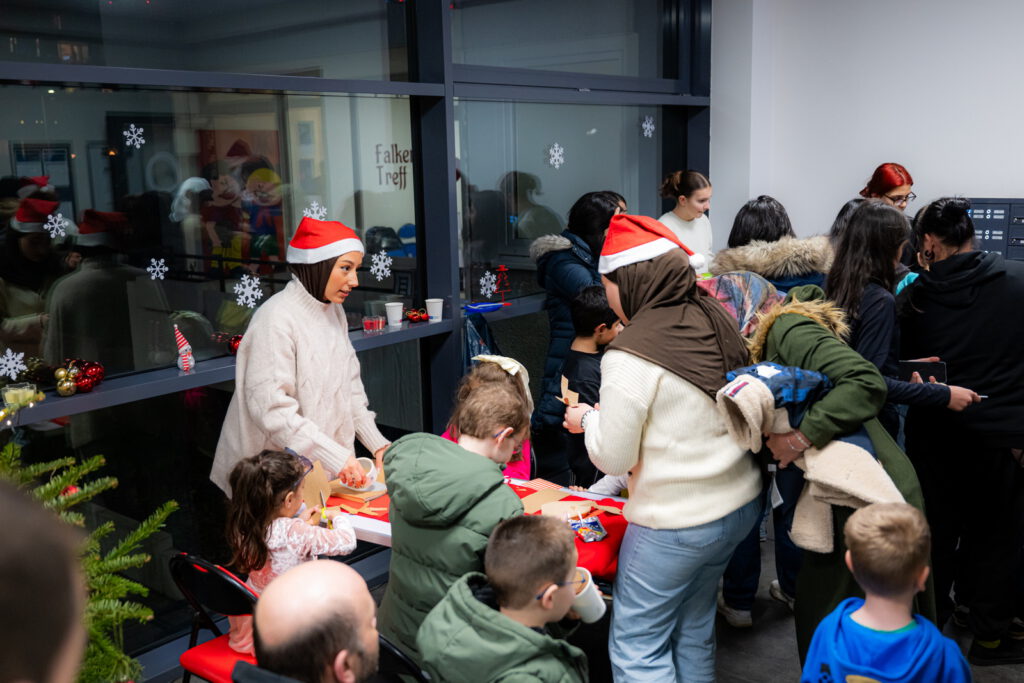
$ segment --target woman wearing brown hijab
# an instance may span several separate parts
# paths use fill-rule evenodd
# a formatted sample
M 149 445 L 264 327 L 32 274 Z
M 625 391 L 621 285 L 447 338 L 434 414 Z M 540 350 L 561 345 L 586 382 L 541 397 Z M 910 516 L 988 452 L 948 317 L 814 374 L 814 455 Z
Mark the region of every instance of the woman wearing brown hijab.
M 616 681 L 714 680 L 714 620 L 718 581 L 736 545 L 752 527 L 760 510 L 761 477 L 750 455 L 732 440 L 715 406 L 714 393 L 725 384 L 725 372 L 746 364 L 747 354 L 736 324 L 718 302 L 698 288 L 686 249 L 669 229 L 649 217 L 621 215 L 612 219 L 599 264 L 610 305 L 627 325 L 603 357 L 600 411 L 584 404 L 566 409 L 566 427 L 572 432 L 584 431 L 587 449 L 596 467 L 611 475 L 629 474 L 629 499 L 623 512 L 630 523 L 620 551 L 618 573 L 614 591 L 615 607 L 609 648 Z

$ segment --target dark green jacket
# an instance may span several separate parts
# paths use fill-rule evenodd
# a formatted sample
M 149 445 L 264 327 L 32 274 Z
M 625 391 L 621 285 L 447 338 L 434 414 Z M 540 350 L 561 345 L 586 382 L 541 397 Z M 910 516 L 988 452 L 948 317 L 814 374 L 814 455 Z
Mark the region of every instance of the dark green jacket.
M 923 511 L 924 499 L 916 473 L 908 458 L 875 418 L 887 397 L 886 385 L 876 367 L 839 339 L 847 330 L 842 311 L 824 297 L 824 293 L 819 287 L 811 285 L 792 289 L 783 304 L 766 316 L 751 339 L 751 353 L 753 362 L 766 361 L 823 373 L 832 381 L 834 388 L 806 412 L 798 429 L 819 449 L 837 436 L 851 433 L 863 425 L 869 434 L 878 460 L 908 503 Z M 817 624 L 846 598 L 864 596 L 845 564 L 845 546 L 843 527 L 854 509 L 833 506 L 834 550 L 827 554 L 804 551 L 797 587 L 795 614 L 799 654 L 802 664 Z M 915 611 L 932 620 L 936 619 L 934 595 L 929 578 L 928 590 L 918 595 Z
M 450 683 L 528 683 L 582 683 L 588 680 L 586 656 L 580 650 L 564 641 L 526 627 L 506 617 L 499 612 L 485 575 L 473 572 L 459 579 L 426 618 L 421 627 L 417 639 L 424 667 L 435 681 Z
M 485 457 L 472 453 L 449 441 L 429 434 L 410 434 L 396 441 L 385 453 L 384 462 L 390 498 L 392 549 L 389 580 L 378 616 L 380 631 L 414 659 L 420 659 L 415 640 L 417 631 L 426 614 L 438 603 L 457 579 L 471 571 L 482 571 L 485 550 L 490 533 L 500 521 L 523 513 L 523 507 L 517 495 L 505 484 L 499 466 Z

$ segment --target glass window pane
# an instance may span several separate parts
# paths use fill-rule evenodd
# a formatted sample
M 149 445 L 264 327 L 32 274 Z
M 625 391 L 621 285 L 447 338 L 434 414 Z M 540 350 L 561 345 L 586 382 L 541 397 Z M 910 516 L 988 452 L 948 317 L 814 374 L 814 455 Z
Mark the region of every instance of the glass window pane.
M 358 287 L 344 305 L 351 329 L 360 329 L 363 313 L 382 311 L 384 301 L 419 302 L 409 104 L 407 98 L 187 92 L 20 86 L 0 87 L 7 114 L 0 123 L 0 218 L 5 243 L 0 248 L 0 345 L 56 363 L 70 357 L 101 361 L 109 375 L 175 365 L 177 351 L 172 325 L 179 325 L 199 361 L 227 353 L 226 338 L 243 332 L 254 310 L 291 280 L 283 264 L 287 243 L 305 212 L 343 222 L 359 232 L 367 249 Z M 49 185 L 24 199 L 26 177 L 49 176 Z M 374 254 L 391 261 L 385 272 L 370 273 Z M 63 227 L 51 235 L 45 223 L 59 213 Z M 18 214 L 38 198 L 42 215 Z
M 609 189 L 624 196 L 631 213 L 659 216 L 658 188 L 661 180 L 660 107 L 541 104 L 459 100 L 455 104 L 456 148 L 461 173 L 459 182 L 465 298 L 477 301 L 508 299 L 540 292 L 529 245 L 538 237 L 563 231 L 569 210 L 581 194 Z M 489 298 L 481 280 L 492 275 L 496 291 Z M 646 137 L 644 123 L 652 135 Z
M 454 4 L 452 28 L 453 62 L 466 64 L 624 76 L 657 78 L 663 75 L 663 45 L 661 17 L 666 0 L 538 0 L 461 0 Z
M 268 0 L 134 0 L 16 0 L 4 2 L 0 17 L 0 60 L 341 78 L 408 81 L 406 22 L 407 2 L 318 2 L 314 0 L 295 0 L 285 3 Z

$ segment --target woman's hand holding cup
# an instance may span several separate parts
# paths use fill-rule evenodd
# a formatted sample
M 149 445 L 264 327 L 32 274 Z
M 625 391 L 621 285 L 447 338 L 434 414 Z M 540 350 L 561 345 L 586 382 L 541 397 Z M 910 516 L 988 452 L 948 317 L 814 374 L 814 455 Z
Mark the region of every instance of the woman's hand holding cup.
M 353 488 L 360 488 L 366 485 L 366 472 L 355 456 L 351 456 L 348 460 L 345 465 L 338 473 L 338 478 L 343 485 Z

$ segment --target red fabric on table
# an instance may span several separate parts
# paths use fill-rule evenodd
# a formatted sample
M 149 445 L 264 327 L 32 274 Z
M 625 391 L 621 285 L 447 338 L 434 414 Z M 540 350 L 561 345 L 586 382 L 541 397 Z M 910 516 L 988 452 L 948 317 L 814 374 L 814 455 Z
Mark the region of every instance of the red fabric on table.
M 617 570 L 617 558 L 627 525 L 624 516 L 601 512 L 598 517 L 608 534 L 603 540 L 587 543 L 576 537 L 576 544 L 579 555 L 578 565 L 586 568 L 596 577 L 610 581 L 614 580 Z M 573 495 L 568 495 L 561 500 L 594 502 L 606 506 L 622 509 L 625 503 L 611 499 L 593 500 Z M 538 490 L 524 485 L 509 483 L 510 488 L 522 499 Z
M 602 512 L 598 516 L 608 535 L 601 542 L 585 543 L 577 537 L 576 544 L 579 554 L 579 566 L 585 567 L 596 577 L 610 581 L 614 580 L 617 570 L 617 557 L 627 525 L 624 516 Z M 385 510 L 384 514 L 376 516 L 360 512 L 359 516 L 390 523 L 388 512 L 390 503 L 389 495 L 385 494 L 369 503 L 371 507 Z M 562 500 L 574 500 L 596 502 L 603 505 L 621 509 L 625 503 L 611 499 L 594 501 L 574 495 L 568 495 Z M 509 483 L 508 486 L 521 498 L 536 493 L 537 489 L 518 484 Z M 358 503 L 332 495 L 327 501 L 328 506 L 337 506 L 343 503 L 352 507 Z

